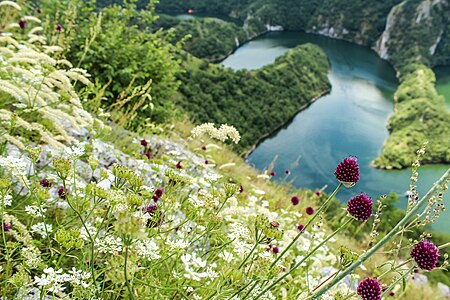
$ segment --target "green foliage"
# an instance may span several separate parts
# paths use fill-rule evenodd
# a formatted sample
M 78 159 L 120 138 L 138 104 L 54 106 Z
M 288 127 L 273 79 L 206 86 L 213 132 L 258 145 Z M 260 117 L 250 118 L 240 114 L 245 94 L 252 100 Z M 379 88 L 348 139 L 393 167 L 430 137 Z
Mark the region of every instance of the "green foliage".
M 433 5 L 431 3 L 418 0 L 408 0 L 403 2 L 396 7 L 393 16 L 393 27 L 390 33 L 390 38 L 386 45 L 388 49 L 389 60 L 394 64 L 397 69 L 406 74 L 403 68 L 412 63 L 421 63 L 430 66 L 440 63 L 444 63 L 450 59 L 445 57 L 450 54 L 450 49 L 448 45 L 450 41 L 450 29 L 447 22 L 450 18 L 450 4 L 444 1 Z M 433 45 L 435 47 L 440 44 L 442 39 L 442 46 L 439 46 L 438 54 L 434 55 Z M 429 16 L 427 12 L 429 9 Z
M 208 122 L 227 123 L 236 127 L 241 133 L 241 141 L 235 149 L 239 151 L 249 150 L 260 138 L 269 134 L 284 124 L 300 110 L 309 104 L 312 100 L 330 89 L 330 85 L 327 78 L 329 66 L 325 53 L 315 45 L 307 44 L 299 46 L 280 57 L 272 64 L 255 71 L 235 71 L 215 65 L 209 65 L 192 57 L 186 66 L 187 71 L 181 78 L 183 83 L 180 88 L 180 92 L 185 96 L 178 102 L 189 114 L 194 121 L 200 123 Z
M 52 19 L 51 23 L 61 23 L 64 29 L 65 38 L 62 44 L 67 50 L 66 54 L 69 60 L 81 68 L 88 69 L 95 78 L 97 88 L 103 87 L 102 95 L 96 105 L 105 108 L 113 108 L 117 110 L 112 119 L 116 120 L 125 117 L 131 120 L 127 125 L 132 128 L 137 128 L 150 121 L 159 123 L 167 121 L 172 115 L 173 105 L 169 99 L 177 90 L 179 83 L 176 79 L 177 74 L 181 71 L 180 62 L 176 57 L 178 47 L 171 44 L 172 38 L 170 34 L 161 30 L 154 32 L 150 28 L 156 17 L 153 15 L 154 1 L 149 1 L 147 10 L 137 10 L 134 3 L 127 3 L 122 6 L 114 5 L 102 8 L 99 12 L 95 12 L 95 1 L 64 1 L 55 2 L 47 0 L 42 0 L 43 11 Z M 148 95 L 144 102 L 139 93 Z M 141 92 L 145 86 L 147 92 Z M 92 107 L 93 113 L 97 107 Z M 98 91 L 91 91 L 98 95 Z M 73 15 L 77 17 L 67 17 Z
M 177 18 L 162 15 L 156 25 L 159 25 L 164 28 L 174 27 L 173 43 L 178 42 L 188 35 L 190 36 L 184 44 L 182 49 L 199 58 L 204 58 L 210 61 L 218 61 L 222 60 L 232 53 L 238 46 L 244 43 L 248 40 L 247 34 L 243 28 L 233 23 L 224 21 L 216 18 L 202 18 L 176 22 Z
M 415 71 L 405 76 L 394 96 L 396 113 L 388 120 L 388 128 L 391 134 L 387 141 L 381 154 L 374 162 L 376 166 L 384 168 L 400 168 L 408 166 L 414 161 L 415 151 L 420 148 L 423 143 L 428 141 L 427 152 L 422 161 L 425 163 L 433 163 L 446 161 L 450 161 L 450 150 L 447 143 L 450 139 L 450 112 L 446 109 L 444 98 L 438 95 L 435 88 L 435 77 L 433 71 L 424 66 L 416 66 Z

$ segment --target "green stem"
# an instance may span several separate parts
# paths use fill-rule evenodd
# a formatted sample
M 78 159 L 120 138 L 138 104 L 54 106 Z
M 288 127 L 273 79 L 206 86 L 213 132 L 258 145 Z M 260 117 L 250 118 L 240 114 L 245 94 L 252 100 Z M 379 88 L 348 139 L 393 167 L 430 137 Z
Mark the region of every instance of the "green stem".
M 130 283 L 127 277 L 127 269 L 128 251 L 129 247 L 127 246 L 126 245 L 125 251 L 124 268 L 124 275 L 127 288 L 131 299 L 133 300 L 135 299 L 132 290 Z
M 262 240 L 257 240 L 254 246 L 250 252 L 241 263 L 238 268 L 239 269 L 243 267 L 246 262 L 250 257 L 261 241 Z
M 416 266 L 413 266 L 407 270 L 402 276 L 393 283 L 382 293 L 380 297 L 382 298 L 386 296 L 397 284 L 412 272 L 415 267 Z
M 446 181 L 450 179 L 450 167 L 426 194 L 416 204 L 398 224 L 375 245 L 365 253 L 356 261 L 337 276 L 333 280 L 333 281 L 326 285 L 314 294 L 310 299 L 312 300 L 317 299 L 326 292 L 340 282 L 343 278 L 351 273 L 369 258 L 373 255 L 395 236 L 397 234 L 398 234 L 411 218 L 415 217 L 420 208 L 425 204 L 429 202 L 428 201 L 439 189 Z
M 354 220 L 351 216 L 348 220 L 337 229 L 312 250 L 300 261 L 296 264 L 285 274 L 279 278 L 262 292 L 255 298 L 258 299 L 261 297 L 272 288 L 277 285 L 277 284 L 283 280 L 293 272 L 304 262 L 311 256 L 329 240 L 334 237 L 337 233 Z
M 304 227 L 291 242 L 281 253 L 274 261 L 269 268 L 272 269 L 276 264 L 286 253 L 295 243 L 311 224 L 327 205 L 329 201 L 333 198 L 340 189 L 342 187 L 342 183 L 339 183 L 339 184 L 333 192 L 317 211 Z

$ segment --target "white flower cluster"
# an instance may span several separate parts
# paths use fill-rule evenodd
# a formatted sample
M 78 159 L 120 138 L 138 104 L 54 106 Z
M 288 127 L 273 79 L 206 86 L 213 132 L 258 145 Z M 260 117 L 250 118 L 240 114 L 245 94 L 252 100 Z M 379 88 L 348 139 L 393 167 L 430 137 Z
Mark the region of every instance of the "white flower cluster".
M 43 222 L 40 222 L 36 224 L 32 226 L 31 227 L 31 232 L 36 233 L 40 235 L 44 238 L 47 238 L 48 235 L 53 232 L 53 229 L 51 224 L 47 224 Z
M 12 196 L 8 194 L 5 194 L 2 198 L 2 206 L 0 206 L 0 207 L 11 206 L 12 204 Z
M 159 253 L 159 248 L 155 242 L 151 240 L 139 241 L 141 240 L 137 241 L 134 247 L 138 254 L 149 260 L 156 260 L 160 258 L 161 256 Z
M 31 269 L 33 269 L 38 268 L 41 264 L 42 262 L 40 250 L 33 246 L 28 246 L 30 247 L 26 247 L 22 248 L 21 253 L 22 257 L 24 258 L 24 262 L 27 267 Z
M 122 250 L 122 239 L 119 237 L 116 238 L 111 235 L 108 235 L 100 239 L 98 238 L 95 240 L 96 248 L 100 253 L 107 253 L 112 254 L 116 252 L 121 252 Z
M 62 285 L 65 283 L 69 283 L 73 285 L 80 285 L 84 288 L 88 288 L 90 285 L 85 280 L 89 279 L 91 274 L 74 268 L 67 273 L 63 273 L 63 270 L 61 269 L 55 271 L 53 268 L 45 268 L 41 277 L 35 276 L 34 283 L 39 287 L 44 288 L 53 293 L 59 293 L 67 289 Z
M 73 145 L 69 148 L 68 146 L 65 150 L 65 152 L 73 159 L 75 159 L 82 156 L 85 152 L 85 148 L 86 144 L 85 142 L 81 142 L 75 141 L 74 145 Z
M 196 281 L 200 281 L 206 278 L 210 275 L 205 271 L 201 272 L 199 271 L 195 271 L 194 268 L 197 269 L 203 269 L 206 267 L 207 261 L 203 260 L 199 257 L 198 258 L 195 252 L 191 254 L 187 253 L 181 256 L 181 259 L 185 266 L 185 272 L 184 277 L 188 279 L 191 279 Z
M 27 178 L 27 163 L 25 160 L 11 156 L 6 156 L 8 157 L 0 157 L 0 166 L 3 167 L 23 184 L 28 187 L 29 183 L 29 182 Z
M 240 135 L 238 131 L 237 131 L 235 127 L 224 124 L 221 125 L 220 128 L 215 128 L 215 125 L 212 123 L 205 123 L 195 127 L 191 132 L 192 138 L 196 138 L 204 134 L 206 134 L 215 139 L 225 142 L 229 137 L 232 141 L 237 144 L 240 140 Z
M 44 213 L 48 210 L 44 207 L 40 207 L 35 205 L 28 205 L 26 206 L 25 207 L 25 212 L 30 215 L 34 217 L 44 217 Z

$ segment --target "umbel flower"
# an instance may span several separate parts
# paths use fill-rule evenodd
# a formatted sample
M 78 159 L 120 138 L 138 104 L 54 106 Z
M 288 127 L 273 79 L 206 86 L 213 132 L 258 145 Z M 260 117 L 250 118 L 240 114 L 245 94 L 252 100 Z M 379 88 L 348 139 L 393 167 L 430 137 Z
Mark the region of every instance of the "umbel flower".
M 349 200 L 347 210 L 349 214 L 358 220 L 363 221 L 367 221 L 370 217 L 372 213 L 373 202 L 372 202 L 371 198 L 366 195 L 362 193 L 361 194 Z
M 356 183 L 360 178 L 359 167 L 357 163 L 357 158 L 352 156 L 350 156 L 346 158 L 336 167 L 334 174 L 338 181 L 342 183 L 344 186 L 348 188 L 354 186 Z
M 376 279 L 377 278 L 368 278 L 359 283 L 359 284 L 357 288 L 357 294 L 364 300 L 381 300 L 380 294 L 382 293 L 380 285 Z
M 424 239 L 416 245 L 411 252 L 411 256 L 415 261 L 420 268 L 426 270 L 430 271 L 436 267 L 440 255 L 439 253 L 439 249 L 436 245 L 429 241 Z

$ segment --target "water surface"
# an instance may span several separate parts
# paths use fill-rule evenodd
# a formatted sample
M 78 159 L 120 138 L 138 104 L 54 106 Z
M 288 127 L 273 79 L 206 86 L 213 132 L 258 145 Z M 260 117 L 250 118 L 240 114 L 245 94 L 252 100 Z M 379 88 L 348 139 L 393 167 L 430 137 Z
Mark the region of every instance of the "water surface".
M 401 195 L 400 207 L 406 207 L 406 199 L 404 195 L 409 186 L 410 170 L 389 171 L 372 168 L 369 163 L 380 153 L 383 144 L 388 135 L 385 125 L 393 110 L 392 96 L 398 85 L 394 70 L 386 61 L 382 60 L 370 49 L 346 42 L 316 35 L 297 32 L 278 32 L 265 35 L 244 45 L 224 61 L 223 65 L 235 69 L 256 69 L 273 62 L 276 58 L 297 45 L 309 42 L 319 45 L 327 54 L 332 66 L 329 76 L 332 87 L 332 91 L 295 116 L 290 122 L 262 142 L 248 158 L 250 164 L 261 170 L 265 169 L 276 156 L 278 158 L 275 165 L 276 179 L 282 180 L 286 169 L 291 170 L 290 179 L 296 187 L 304 187 L 312 189 L 319 189 L 328 184 L 327 192 L 331 192 L 337 184 L 333 174 L 335 167 L 345 156 L 352 155 L 357 157 L 361 170 L 361 179 L 354 188 L 341 190 L 338 195 L 341 200 L 346 201 L 360 192 L 365 192 L 374 198 L 392 191 Z M 444 173 L 448 166 L 442 165 L 433 165 L 421 167 L 418 189 L 421 196 Z M 450 209 L 432 226 L 436 229 L 450 232 Z M 450 207 L 448 193 L 445 200 Z

